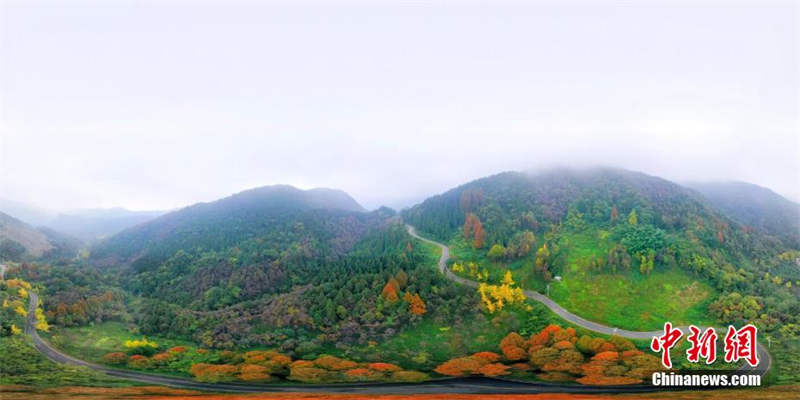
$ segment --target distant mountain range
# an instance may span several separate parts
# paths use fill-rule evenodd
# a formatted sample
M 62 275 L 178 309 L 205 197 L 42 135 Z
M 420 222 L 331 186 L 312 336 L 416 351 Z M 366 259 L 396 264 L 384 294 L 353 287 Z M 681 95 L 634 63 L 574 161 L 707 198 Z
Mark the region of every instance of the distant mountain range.
M 0 211 L 0 261 L 5 259 L 12 260 L 20 260 L 28 258 L 38 258 L 42 257 L 55 258 L 73 258 L 81 245 L 80 241 L 69 236 L 45 227 L 35 228 Z
M 615 204 L 621 214 L 637 207 L 645 211 L 645 218 L 660 218 L 659 224 L 685 223 L 685 216 L 692 213 L 722 216 L 777 238 L 791 248 L 800 248 L 800 206 L 765 188 L 741 182 L 690 183 L 681 185 L 635 172 L 606 168 L 587 170 L 553 170 L 543 174 L 508 172 L 480 179 L 429 199 L 404 212 L 404 217 L 424 231 L 443 239 L 464 223 L 463 192 L 478 192 L 489 197 L 498 216 L 485 223 L 504 222 L 489 229 L 490 240 L 498 240 L 514 229 L 512 215 L 516 207 L 548 222 L 558 221 L 566 216 L 568 205 L 588 195 L 587 201 L 598 202 L 597 196 L 602 194 L 604 203 Z M 76 247 L 79 239 L 87 244 L 94 244 L 93 258 L 131 261 L 157 248 L 200 247 L 217 249 L 274 229 L 289 229 L 287 215 L 300 219 L 311 214 L 352 215 L 363 214 L 367 211 L 348 194 L 339 190 L 322 188 L 301 190 L 285 184 L 251 189 L 213 202 L 196 204 L 173 212 L 155 211 L 131 211 L 120 208 L 82 210 L 66 214 L 55 214 L 16 202 L 0 199 L 4 228 L 1 239 L 9 239 L 21 244 L 29 256 L 40 257 L 52 249 Z M 660 210 L 664 207 L 676 208 L 679 214 L 672 216 L 673 210 Z M 273 227 L 268 224 L 279 220 L 281 224 Z M 674 205 L 670 199 L 681 199 Z M 212 231 L 225 232 L 211 235 Z
M 742 224 L 764 231 L 782 239 L 786 244 L 796 248 L 800 248 L 800 204 L 791 201 L 766 188 L 743 182 L 710 182 L 702 183 L 692 182 L 685 185 L 697 191 L 714 206 L 730 218 Z
M 165 213 L 165 211 L 132 211 L 121 208 L 99 209 L 86 209 L 67 212 L 55 212 L 44 210 L 21 203 L 5 199 L 0 199 L 0 211 L 32 226 L 48 228 L 52 231 L 56 231 L 73 237 L 89 245 L 98 240 L 115 234 L 127 228 L 149 220 Z

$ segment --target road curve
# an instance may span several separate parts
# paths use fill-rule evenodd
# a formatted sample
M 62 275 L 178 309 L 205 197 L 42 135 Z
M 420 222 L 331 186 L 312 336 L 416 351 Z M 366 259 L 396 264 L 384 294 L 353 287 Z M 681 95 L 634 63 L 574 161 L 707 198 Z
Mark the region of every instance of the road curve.
M 540 302 L 564 319 L 578 326 L 596 332 L 609 335 L 616 335 L 631 339 L 650 339 L 655 336 L 663 335 L 663 331 L 651 331 L 647 332 L 626 330 L 608 326 L 595 322 L 587 320 L 566 310 L 551 299 L 537 292 L 524 289 L 524 293 L 527 298 Z M 439 260 L 439 269 L 450 280 L 472 287 L 478 287 L 478 282 L 457 276 L 447 266 L 447 262 L 450 258 L 448 246 L 419 235 L 414 227 L 410 225 L 406 225 L 409 234 L 416 239 L 438 246 L 443 251 Z M 759 343 L 757 349 L 759 362 L 754 368 L 745 363 L 738 371 L 740 373 L 757 374 L 763 377 L 771 367 L 772 359 L 766 347 Z M 688 327 L 678 327 L 684 332 L 688 332 Z M 727 332 L 722 328 L 714 328 L 719 332 Z
M 35 328 L 36 321 L 35 312 L 38 305 L 38 293 L 29 292 L 29 310 L 25 329 L 25 333 L 31 336 L 35 348 L 46 357 L 54 362 L 81 366 L 119 378 L 150 384 L 161 385 L 212 392 L 260 393 L 268 392 L 277 393 L 299 392 L 314 393 L 394 394 L 524 394 L 547 393 L 577 393 L 592 394 L 615 393 L 641 393 L 670 390 L 667 388 L 644 385 L 599 386 L 535 382 L 523 382 L 511 380 L 477 377 L 439 379 L 418 383 L 397 383 L 313 384 L 270 384 L 208 383 L 198 382 L 193 379 L 133 371 L 116 369 L 84 361 L 61 352 L 39 336 Z M 618 330 L 589 321 L 570 313 L 549 299 L 535 292 L 525 291 L 526 296 L 543 303 L 556 313 L 577 325 L 600 332 L 634 338 L 648 338 L 654 332 L 638 332 Z M 449 257 L 449 248 L 442 244 L 419 236 L 412 226 L 408 226 L 409 233 L 415 238 L 438 246 L 443 250 L 439 263 L 439 268 L 449 279 L 476 288 L 478 283 L 454 275 L 445 265 Z M 771 359 L 766 351 L 759 348 L 759 355 L 762 361 L 759 367 L 767 360 L 767 364 L 762 375 L 768 370 Z
M 642 393 L 658 391 L 665 389 L 647 385 L 599 386 L 529 382 L 477 377 L 439 379 L 418 383 L 373 383 L 351 384 L 269 384 L 205 383 L 186 378 L 116 369 L 84 361 L 61 352 L 39 336 L 35 328 L 36 321 L 35 310 L 38 304 L 38 294 L 30 292 L 29 311 L 25 331 L 32 339 L 35 348 L 48 359 L 58 363 L 82 366 L 111 376 L 143 383 L 214 392 L 259 393 L 288 393 L 293 392 L 316 393 L 392 394 L 524 394 L 547 393 L 579 393 L 592 394 L 615 393 Z

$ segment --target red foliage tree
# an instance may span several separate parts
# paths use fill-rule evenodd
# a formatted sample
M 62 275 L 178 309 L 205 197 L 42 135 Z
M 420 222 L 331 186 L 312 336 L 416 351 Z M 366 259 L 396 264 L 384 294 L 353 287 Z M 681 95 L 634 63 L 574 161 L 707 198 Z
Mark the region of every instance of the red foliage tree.
M 485 243 L 486 233 L 480 220 L 476 220 L 474 228 L 474 243 L 473 241 L 474 248 L 479 249 L 484 247 Z
M 398 297 L 396 285 L 392 285 L 389 281 L 383 288 L 381 293 L 381 297 L 386 301 L 390 302 L 394 302 L 398 301 Z
M 474 353 L 471 357 L 483 360 L 488 363 L 494 363 L 500 360 L 500 355 L 496 353 L 492 352 L 485 351 L 483 352 Z
M 507 375 L 511 373 L 509 371 L 510 367 L 499 363 L 490 363 L 492 364 L 487 364 L 479 368 L 477 372 L 482 375 L 490 377 L 496 376 Z
M 481 361 L 471 357 L 462 357 L 458 358 L 452 359 L 438 366 L 434 371 L 442 375 L 455 376 L 463 376 L 477 373 L 482 365 Z
M 357 363 L 337 357 L 329 355 L 324 355 L 317 358 L 313 363 L 317 366 L 328 370 L 337 371 L 351 369 L 356 367 Z
M 125 364 L 128 360 L 128 356 L 124 353 L 120 352 L 113 352 L 107 354 L 103 357 L 105 362 L 115 365 Z
M 421 298 L 418 294 L 411 295 L 411 294 L 407 292 L 404 296 L 404 300 L 406 300 L 409 304 L 409 311 L 414 315 L 420 316 L 425 314 L 427 310 L 425 302 Z
M 391 372 L 400 371 L 402 368 L 394 364 L 388 363 L 376 362 L 378 363 L 371 363 L 367 365 L 368 368 L 376 371 L 385 372 Z
M 271 379 L 268 368 L 264 366 L 258 365 L 254 365 L 250 364 L 248 365 L 243 365 L 240 370 L 239 379 L 246 381 L 266 381 Z
M 239 367 L 235 365 L 223 364 L 218 365 L 214 364 L 198 363 L 200 364 L 195 364 L 190 368 L 190 372 L 198 381 L 215 383 L 216 382 L 231 381 L 235 379 L 239 371 Z

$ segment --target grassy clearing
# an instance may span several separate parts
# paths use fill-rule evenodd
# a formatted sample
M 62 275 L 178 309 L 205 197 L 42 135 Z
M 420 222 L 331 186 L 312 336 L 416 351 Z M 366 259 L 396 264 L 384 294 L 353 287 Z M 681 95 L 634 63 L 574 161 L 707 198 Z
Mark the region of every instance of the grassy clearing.
M 125 351 L 124 343 L 128 340 L 141 339 L 144 335 L 138 334 L 124 323 L 111 321 L 89 326 L 54 329 L 48 338 L 53 345 L 71 355 L 93 362 L 101 362 L 104 355 L 111 352 Z M 150 338 L 154 341 L 163 349 L 180 345 L 193 345 L 189 342 L 157 338 Z
M 431 370 L 444 361 L 482 351 L 499 351 L 498 345 L 501 339 L 510 332 L 515 331 L 527 336 L 540 330 L 551 323 L 565 325 L 562 320 L 541 304 L 528 301 L 533 310 L 527 311 L 520 307 L 504 310 L 494 315 L 478 311 L 451 326 L 445 326 L 432 320 L 427 319 L 374 346 L 363 347 L 353 351 L 360 359 L 396 363 L 408 369 Z
M 578 270 L 570 270 L 564 274 L 562 281 L 551 284 L 550 296 L 561 305 L 571 311 L 588 319 L 631 330 L 655 330 L 661 328 L 666 320 L 676 324 L 710 324 L 709 319 L 704 315 L 712 291 L 708 285 L 692 280 L 684 273 L 676 270 L 654 271 L 649 275 L 645 276 L 635 272 L 612 274 L 599 274 Z
M 35 387 L 50 387 L 66 385 L 95 386 L 127 386 L 133 383 L 115 379 L 82 367 L 57 364 L 47 359 L 36 350 L 28 337 L 20 335 L 10 337 L 5 337 L 0 340 L 0 385 L 25 385 Z M 0 398 L 6 398 L 1 393 Z
M 558 261 L 552 269 L 553 274 L 561 277 L 563 281 L 550 283 L 550 297 L 572 312 L 590 320 L 630 330 L 655 330 L 661 328 L 666 320 L 678 324 L 708 324 L 712 322 L 705 316 L 707 305 L 713 300 L 714 291 L 707 283 L 697 280 L 681 269 L 658 266 L 648 275 L 642 275 L 634 265 L 631 270 L 614 273 L 610 271 L 592 271 L 585 267 L 592 256 L 604 258 L 613 244 L 607 232 L 597 231 L 590 233 L 564 233 L 559 240 L 559 252 Z M 451 250 L 455 260 L 475 262 L 489 271 L 489 281 L 498 282 L 506 270 L 511 270 L 515 280 L 524 288 L 546 293 L 546 284 L 534 270 L 534 254 L 512 262 L 493 262 L 486 258 L 486 249 L 475 250 L 458 235 L 451 242 Z

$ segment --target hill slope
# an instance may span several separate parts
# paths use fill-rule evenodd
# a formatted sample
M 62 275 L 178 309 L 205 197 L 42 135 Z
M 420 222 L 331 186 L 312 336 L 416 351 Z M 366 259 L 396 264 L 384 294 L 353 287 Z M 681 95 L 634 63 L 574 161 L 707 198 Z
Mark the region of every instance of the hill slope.
M 744 227 L 726 216 L 689 189 L 663 179 L 625 170 L 596 168 L 581 170 L 562 169 L 536 173 L 507 172 L 476 180 L 429 199 L 403 213 L 404 219 L 424 232 L 452 245 L 457 260 L 463 264 L 474 263 L 480 267 L 473 271 L 464 267 L 464 274 L 485 273 L 489 281 L 500 281 L 505 270 L 511 271 L 516 281 L 543 292 L 550 286 L 552 296 L 563 306 L 586 317 L 629 328 L 654 328 L 668 319 L 690 322 L 716 318 L 740 321 L 746 319 L 742 311 L 736 312 L 727 309 L 743 292 L 756 296 L 747 315 L 756 316 L 778 297 L 788 304 L 796 302 L 790 293 L 800 276 L 796 263 L 797 251 L 771 235 Z M 562 281 L 548 286 L 557 275 Z
M 314 232 L 312 241 L 337 254 L 350 247 L 366 229 L 368 222 L 374 219 L 378 214 L 363 213 L 363 208 L 344 192 L 330 189 L 301 190 L 285 185 L 276 185 L 249 190 L 209 203 L 201 203 L 172 212 L 145 223 L 128 229 L 96 245 L 92 250 L 92 259 L 101 264 L 108 265 L 129 264 L 137 260 L 137 268 L 151 267 L 168 258 L 177 251 L 220 250 L 240 245 L 249 240 L 269 238 L 272 242 L 269 246 L 277 249 L 301 239 L 308 232 Z
M 742 224 L 759 229 L 781 238 L 786 244 L 795 248 L 800 248 L 800 204 L 791 201 L 766 188 L 743 182 L 711 182 L 701 183 L 696 182 L 685 184 L 702 194 L 713 205 L 730 218 Z
M 40 257 L 54 248 L 45 234 L 19 220 L 4 213 L 0 212 L 0 258 L 18 259 L 24 255 L 35 257 Z

